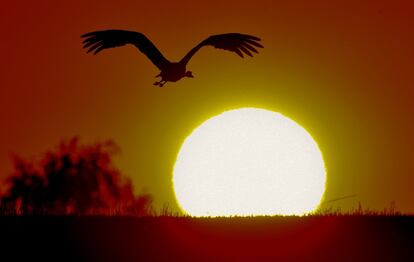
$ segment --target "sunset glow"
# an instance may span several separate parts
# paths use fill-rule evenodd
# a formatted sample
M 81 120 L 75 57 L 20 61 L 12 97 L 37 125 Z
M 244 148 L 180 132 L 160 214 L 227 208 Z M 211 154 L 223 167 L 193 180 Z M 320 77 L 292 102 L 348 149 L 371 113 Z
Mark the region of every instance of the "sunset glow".
M 229 216 L 236 215 L 240 216 L 257 215 L 301 215 L 309 212 L 317 208 L 325 189 L 326 174 L 322 155 L 316 143 L 306 130 L 290 119 L 281 114 L 266 110 L 253 108 L 245 108 L 225 112 L 206 121 L 193 132 L 185 141 L 180 150 L 174 169 L 174 187 L 177 200 L 184 211 L 192 216 Z

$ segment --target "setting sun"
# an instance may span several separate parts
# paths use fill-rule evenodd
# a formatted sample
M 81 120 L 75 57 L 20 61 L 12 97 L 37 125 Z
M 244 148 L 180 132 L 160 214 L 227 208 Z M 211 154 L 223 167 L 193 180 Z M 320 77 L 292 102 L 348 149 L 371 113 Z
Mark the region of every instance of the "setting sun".
M 302 215 L 316 209 L 320 202 L 325 189 L 326 174 L 322 155 L 316 143 L 306 130 L 290 119 L 278 113 L 262 109 L 252 108 L 244 108 L 225 112 L 208 120 L 193 131 L 183 144 L 178 155 L 174 169 L 173 183 L 177 200 L 182 209 L 191 216 L 220 216 L 279 215 Z

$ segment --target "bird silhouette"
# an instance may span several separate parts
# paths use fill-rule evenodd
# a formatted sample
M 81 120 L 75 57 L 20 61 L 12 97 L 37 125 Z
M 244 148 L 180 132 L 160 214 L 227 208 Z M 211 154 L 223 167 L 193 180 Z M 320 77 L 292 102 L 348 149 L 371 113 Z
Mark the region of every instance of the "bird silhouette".
M 255 36 L 237 33 L 229 33 L 210 36 L 193 48 L 178 62 L 171 62 L 165 58 L 161 52 L 157 48 L 144 34 L 138 32 L 122 30 L 105 30 L 87 33 L 81 36 L 83 39 L 83 48 L 88 48 L 87 53 L 97 54 L 105 49 L 118 47 L 130 44 L 135 46 L 150 59 L 155 66 L 162 71 L 155 77 L 162 77 L 159 81 L 155 82 L 154 85 L 161 87 L 168 82 L 175 82 L 185 77 L 194 78 L 192 72 L 186 69 L 188 62 L 199 49 L 205 46 L 212 46 L 216 48 L 233 52 L 243 58 L 243 54 L 253 57 L 253 53 L 258 53 L 257 48 L 264 48 L 259 42 L 261 39 Z

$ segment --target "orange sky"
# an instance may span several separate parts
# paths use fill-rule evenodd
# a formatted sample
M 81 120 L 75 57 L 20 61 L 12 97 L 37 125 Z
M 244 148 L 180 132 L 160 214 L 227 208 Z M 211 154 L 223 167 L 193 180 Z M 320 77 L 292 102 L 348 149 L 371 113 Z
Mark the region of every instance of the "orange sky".
M 57 144 L 61 139 L 79 135 L 84 143 L 113 138 L 123 149 L 116 161 L 123 173 L 133 178 L 138 192 L 144 190 L 153 194 L 158 206 L 168 202 L 176 209 L 171 183 L 172 167 L 180 145 L 191 130 L 208 118 L 227 109 L 249 106 L 256 106 L 280 112 L 293 119 L 307 129 L 319 144 L 324 156 L 328 171 L 326 200 L 354 193 L 358 197 L 335 203 L 336 207 L 350 208 L 360 201 L 367 207 L 381 209 L 396 201 L 398 210 L 414 213 L 414 171 L 412 149 L 414 145 L 413 97 L 414 63 L 414 5 L 409 1 L 286 1 L 282 4 L 275 1 L 131 1 L 16 1 L 4 3 L 0 11 L 1 46 L 0 83 L 0 178 L 4 178 L 11 170 L 10 153 L 15 152 L 27 157 L 35 156 Z M 177 60 L 193 46 L 211 34 L 230 32 L 248 33 L 262 37 L 265 47 L 257 57 L 242 60 L 234 54 L 209 48 L 202 49 L 190 62 L 189 67 L 196 78 L 183 80 L 160 89 L 152 86 L 158 71 L 147 58 L 131 47 L 107 50 L 96 56 L 86 55 L 82 49 L 80 35 L 90 31 L 109 28 L 134 30 L 145 33 L 170 60 Z

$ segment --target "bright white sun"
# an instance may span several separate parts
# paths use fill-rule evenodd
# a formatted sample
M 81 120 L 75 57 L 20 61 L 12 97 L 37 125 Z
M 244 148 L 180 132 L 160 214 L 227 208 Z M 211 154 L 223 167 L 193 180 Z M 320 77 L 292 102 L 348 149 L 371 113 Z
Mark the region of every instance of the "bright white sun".
M 317 144 L 306 130 L 292 120 L 278 113 L 262 109 L 252 108 L 243 108 L 225 112 L 206 121 L 192 132 L 183 143 L 174 166 L 173 183 L 177 200 L 182 209 L 191 216 L 222 216 L 279 215 L 302 215 L 317 209 L 325 189 L 326 173 L 322 156 Z

